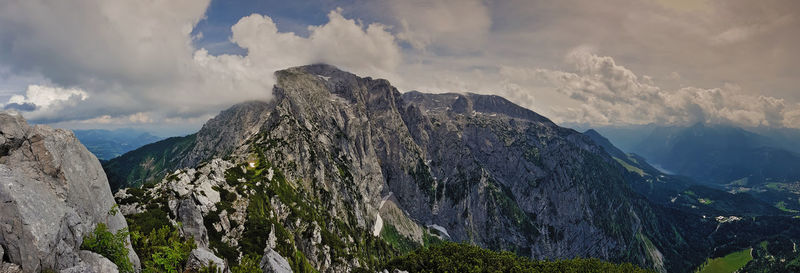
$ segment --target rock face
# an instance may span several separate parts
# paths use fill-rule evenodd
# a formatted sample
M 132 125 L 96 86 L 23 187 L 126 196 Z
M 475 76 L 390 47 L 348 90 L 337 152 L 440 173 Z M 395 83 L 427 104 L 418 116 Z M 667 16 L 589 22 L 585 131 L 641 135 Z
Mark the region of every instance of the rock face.
M 61 270 L 79 265 L 84 260 L 79 249 L 84 236 L 92 231 L 97 223 L 106 223 L 110 230 L 115 231 L 128 227 L 122 215 L 108 213 L 115 205 L 105 174 L 98 161 L 75 137 L 70 131 L 41 126 L 28 126 L 21 116 L 11 113 L 0 113 L 0 216 L 0 244 L 4 249 L 10 262 L 20 265 L 24 272 L 36 272 L 46 269 Z M 131 248 L 129 257 L 138 269 L 139 260 Z
M 186 268 L 188 270 L 194 270 L 198 271 L 204 267 L 207 267 L 213 264 L 219 272 L 226 272 L 225 264 L 223 260 L 215 255 L 206 248 L 199 248 L 192 250 L 188 258 Z
M 259 265 L 263 272 L 264 273 L 293 273 L 292 269 L 287 260 L 271 249 L 267 249 L 264 255 L 261 260 Z
M 306 264 L 322 272 L 347 272 L 354 268 L 374 266 L 375 250 L 397 251 L 401 246 L 383 239 L 391 237 L 422 246 L 431 238 L 467 242 L 494 249 L 510 250 L 524 256 L 547 259 L 585 257 L 627 261 L 664 270 L 650 254 L 659 250 L 648 242 L 641 215 L 649 212 L 646 204 L 639 203 L 623 177 L 624 168 L 585 135 L 569 129 L 559 127 L 546 118 L 499 97 L 470 94 L 425 94 L 417 92 L 400 93 L 384 79 L 362 78 L 327 65 L 312 65 L 277 71 L 273 102 L 236 105 L 210 122 L 198 133 L 192 156 L 177 157 L 189 167 L 171 174 L 147 193 L 147 199 L 181 200 L 192 195 L 200 204 L 212 251 L 231 261 L 240 252 L 262 256 L 265 245 L 298 266 Z M 209 170 L 207 166 L 219 163 L 222 157 L 230 167 L 225 172 Z M 134 162 L 145 162 L 149 159 L 131 155 L 119 159 Z M 372 252 L 364 252 L 360 245 L 369 245 Z M 202 190 L 203 182 L 214 186 Z
M 86 272 L 109 273 L 114 273 L 118 272 L 118 267 L 112 262 L 106 258 L 98 254 L 89 251 L 80 251 L 79 255 L 81 259 L 83 264 L 75 267 L 74 268 L 73 272 Z
M 181 162 L 180 167 L 193 167 L 203 161 L 210 159 L 214 156 L 226 155 L 231 153 L 237 148 L 242 145 L 244 141 L 259 132 L 263 123 L 269 114 L 268 108 L 270 104 L 265 102 L 257 101 L 251 101 L 236 105 L 222 112 L 217 116 L 208 121 L 197 134 L 195 146 Z
M 178 211 L 177 217 L 182 224 L 181 229 L 182 235 L 185 237 L 193 237 L 198 247 L 203 248 L 208 248 L 208 237 L 206 227 L 204 226 L 202 213 L 195 203 L 190 197 L 181 201 L 178 205 L 177 211 Z

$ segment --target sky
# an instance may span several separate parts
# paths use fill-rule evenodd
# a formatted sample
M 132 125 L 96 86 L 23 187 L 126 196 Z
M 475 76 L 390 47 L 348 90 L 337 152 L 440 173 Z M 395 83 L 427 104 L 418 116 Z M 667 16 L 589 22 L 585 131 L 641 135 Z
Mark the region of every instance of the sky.
M 499 95 L 563 124 L 585 124 L 590 126 L 663 125 L 686 125 L 701 122 L 749 127 L 800 127 L 800 1 L 702 0 L 619 0 L 597 1 L 435 0 L 331 1 L 154 0 L 140 1 L 106 0 L 7 0 L 0 2 L 0 108 L 21 112 L 29 122 L 74 129 L 132 127 L 167 135 L 190 134 L 223 109 L 247 100 L 271 100 L 275 70 L 313 63 L 327 63 L 360 75 L 387 79 L 402 92 L 413 90 L 425 92 L 468 92 Z

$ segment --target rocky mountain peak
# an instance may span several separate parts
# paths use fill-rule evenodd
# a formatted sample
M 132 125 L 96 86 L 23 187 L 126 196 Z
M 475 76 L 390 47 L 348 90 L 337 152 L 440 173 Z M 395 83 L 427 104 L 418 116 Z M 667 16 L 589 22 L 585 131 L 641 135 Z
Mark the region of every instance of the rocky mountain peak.
M 269 115 L 270 102 L 261 101 L 250 101 L 237 104 L 222 112 L 204 124 L 197 134 L 195 144 L 192 149 L 180 164 L 181 167 L 193 167 L 199 163 L 207 160 L 216 155 L 230 154 L 236 148 L 242 145 L 244 141 L 258 132 Z

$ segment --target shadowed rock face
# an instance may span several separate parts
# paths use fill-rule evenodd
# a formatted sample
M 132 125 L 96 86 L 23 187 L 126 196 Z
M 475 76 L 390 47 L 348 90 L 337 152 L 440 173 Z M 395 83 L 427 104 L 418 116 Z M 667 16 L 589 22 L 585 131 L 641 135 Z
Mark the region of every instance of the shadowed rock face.
M 105 175 L 98 160 L 80 143 L 70 131 L 42 126 L 28 126 L 21 116 L 11 113 L 0 113 L 0 216 L 0 243 L 10 261 L 21 266 L 24 272 L 37 272 L 44 269 L 59 270 L 78 267 L 85 268 L 96 266 L 96 259 L 84 262 L 84 257 L 95 257 L 90 255 L 80 255 L 79 248 L 85 235 L 89 234 L 99 222 L 106 223 L 112 231 L 126 228 L 127 224 L 121 214 L 111 215 L 109 212 L 115 204 Z M 130 257 L 138 269 L 138 256 L 130 249 Z
M 277 72 L 278 82 L 276 96 L 283 94 L 301 111 L 290 112 L 295 118 L 311 120 L 311 130 L 325 131 L 338 128 L 326 123 L 331 116 L 342 129 L 358 125 L 358 130 L 344 132 L 346 141 L 339 143 L 340 147 L 363 147 L 369 157 L 373 151 L 380 165 L 381 181 L 362 180 L 366 189 L 382 188 L 381 195 L 393 193 L 401 208 L 420 224 L 444 227 L 453 240 L 473 242 L 485 247 L 513 250 L 523 255 L 539 258 L 598 257 L 608 259 L 619 258 L 634 241 L 640 225 L 627 198 L 631 193 L 613 160 L 588 138 L 570 129 L 560 128 L 546 118 L 497 96 L 470 94 L 426 94 L 418 92 L 400 93 L 386 81 L 361 78 L 326 65 L 312 65 Z M 351 172 L 369 174 L 362 164 L 352 164 Z M 368 202 L 375 204 L 380 201 L 367 191 L 364 196 L 373 196 Z
M 491 248 L 513 250 L 523 255 L 540 258 L 598 257 L 608 259 L 621 258 L 637 240 L 640 224 L 628 197 L 632 194 L 614 161 L 588 138 L 572 130 L 558 127 L 547 119 L 497 96 L 470 94 L 427 94 L 416 92 L 401 94 L 386 81 L 361 78 L 326 65 L 312 65 L 277 72 L 276 98 L 291 106 L 286 113 L 306 124 L 313 135 L 332 135 L 331 131 L 342 130 L 345 137 L 333 141 L 334 146 L 363 152 L 351 154 L 351 170 L 368 203 L 366 214 L 379 202 L 374 189 L 380 189 L 382 197 L 392 192 L 400 207 L 422 226 L 434 225 L 443 227 L 454 241 L 467 241 Z M 369 165 L 357 162 L 379 162 L 381 180 L 369 175 L 379 172 Z M 288 149 L 287 154 L 299 154 Z

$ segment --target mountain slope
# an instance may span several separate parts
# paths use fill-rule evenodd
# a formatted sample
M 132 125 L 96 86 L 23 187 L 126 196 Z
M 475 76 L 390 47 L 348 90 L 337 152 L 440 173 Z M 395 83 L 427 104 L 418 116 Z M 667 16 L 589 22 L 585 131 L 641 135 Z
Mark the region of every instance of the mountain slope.
M 653 202 L 696 214 L 707 215 L 738 215 L 742 216 L 769 215 L 786 215 L 786 213 L 746 193 L 731 193 L 699 184 L 690 178 L 666 174 L 653 167 L 643 158 L 635 154 L 627 154 L 616 147 L 606 138 L 593 129 L 583 132 L 613 157 L 628 170 L 628 180 L 635 191 L 645 196 Z
M 128 170 L 106 168 L 110 176 L 122 177 L 120 185 L 140 183 L 142 177 L 159 182 L 140 189 L 123 189 L 116 195 L 134 226 L 149 215 L 159 215 L 158 225 L 170 225 L 171 221 L 201 223 L 204 229 L 183 230 L 230 262 L 277 252 L 296 271 L 312 268 L 325 272 L 338 272 L 361 268 L 373 269 L 393 256 L 438 240 L 459 241 L 539 259 L 595 257 L 613 261 L 626 261 L 663 271 L 689 271 L 703 261 L 717 242 L 709 237 L 722 223 L 676 209 L 654 205 L 631 188 L 630 171 L 588 136 L 553 124 L 548 119 L 497 96 L 469 94 L 428 94 L 413 92 L 402 94 L 383 79 L 362 78 L 327 65 L 312 65 L 277 71 L 273 102 L 238 104 L 209 122 L 181 152 L 163 153 L 161 171 L 128 180 Z M 112 161 L 135 167 L 152 160 L 146 153 L 134 151 Z M 199 213 L 181 214 L 183 206 L 196 207 Z M 164 150 L 173 151 L 178 145 L 164 145 Z M 182 215 L 196 215 L 181 221 Z
M 150 144 L 144 146 L 118 157 L 102 163 L 102 165 L 107 175 L 112 191 L 127 187 L 136 186 L 140 186 L 148 182 L 153 182 L 161 179 L 170 171 L 174 170 L 181 167 L 181 161 L 191 150 L 195 145 L 196 134 L 192 134 L 184 137 L 173 137 Z

